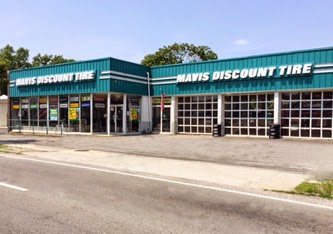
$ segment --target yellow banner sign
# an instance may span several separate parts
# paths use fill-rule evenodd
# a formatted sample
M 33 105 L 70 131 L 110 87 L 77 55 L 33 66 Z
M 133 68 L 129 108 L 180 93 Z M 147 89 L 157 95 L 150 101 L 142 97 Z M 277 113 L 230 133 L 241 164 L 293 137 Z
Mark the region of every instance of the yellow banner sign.
M 130 120 L 137 120 L 138 118 L 138 113 L 137 109 L 130 109 Z
M 70 108 L 75 108 L 79 107 L 79 103 L 70 103 Z
M 80 109 L 78 108 L 69 108 L 68 110 L 69 120 L 79 120 L 79 113 Z

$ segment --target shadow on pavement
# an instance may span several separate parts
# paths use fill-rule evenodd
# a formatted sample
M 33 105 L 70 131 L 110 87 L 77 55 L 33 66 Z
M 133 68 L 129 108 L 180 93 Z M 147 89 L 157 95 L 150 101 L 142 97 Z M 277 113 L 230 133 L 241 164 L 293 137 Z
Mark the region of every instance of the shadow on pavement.
M 34 142 L 36 142 L 36 140 L 34 139 L 20 139 L 16 140 L 0 140 L 0 144 L 26 144 Z

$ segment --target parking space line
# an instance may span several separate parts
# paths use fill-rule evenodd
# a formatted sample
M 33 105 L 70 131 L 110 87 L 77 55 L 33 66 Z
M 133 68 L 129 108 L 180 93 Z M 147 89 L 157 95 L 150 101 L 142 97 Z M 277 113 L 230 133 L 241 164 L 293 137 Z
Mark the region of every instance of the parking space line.
M 24 192 L 28 191 L 28 189 L 13 185 L 1 182 L 0 181 L 0 186 L 1 186 L 17 190 Z

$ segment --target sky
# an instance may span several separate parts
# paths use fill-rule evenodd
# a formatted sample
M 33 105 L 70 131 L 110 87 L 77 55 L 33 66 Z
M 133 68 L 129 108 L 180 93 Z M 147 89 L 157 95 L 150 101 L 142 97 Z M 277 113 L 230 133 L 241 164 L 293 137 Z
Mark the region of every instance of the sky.
M 181 0 L 123 0 L 119 1 L 111 0 L 28 0 L 0 0 L 0 49 L 9 44 L 16 49 L 23 47 L 30 50 L 30 59 L 38 53 L 45 54 L 56 54 L 77 60 L 87 60 L 108 57 L 112 57 L 132 62 L 139 63 L 145 55 L 153 53 L 162 47 L 175 43 L 190 43 L 197 46 L 204 45 L 209 47 L 218 55 L 219 59 L 239 57 L 261 54 L 290 51 L 333 46 L 333 0 L 327 0 Z

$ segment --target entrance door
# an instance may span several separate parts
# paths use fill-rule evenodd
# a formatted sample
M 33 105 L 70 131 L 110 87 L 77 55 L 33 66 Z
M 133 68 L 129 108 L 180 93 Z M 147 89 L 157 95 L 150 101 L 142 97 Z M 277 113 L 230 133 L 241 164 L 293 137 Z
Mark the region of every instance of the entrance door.
M 160 106 L 154 106 L 153 109 L 153 132 L 157 133 L 164 132 L 170 132 L 170 119 L 171 121 L 170 115 L 171 117 L 170 110 L 170 106 L 166 106 L 162 112 Z
M 165 107 L 162 112 L 162 131 L 160 132 L 170 132 L 170 119 L 171 121 L 170 116 L 171 116 L 170 113 L 170 107 Z
M 113 133 L 122 133 L 123 129 L 123 106 L 121 105 L 111 105 L 110 108 L 110 132 Z

